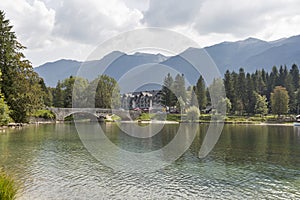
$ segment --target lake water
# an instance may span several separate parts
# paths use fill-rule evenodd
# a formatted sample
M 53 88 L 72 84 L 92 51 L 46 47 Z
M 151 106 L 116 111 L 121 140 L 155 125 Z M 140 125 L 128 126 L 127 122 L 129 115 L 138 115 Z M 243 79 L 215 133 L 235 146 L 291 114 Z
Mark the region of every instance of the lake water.
M 95 159 L 82 144 L 74 124 L 54 124 L 47 125 L 31 126 L 17 130 L 8 130 L 0 133 L 0 166 L 15 177 L 20 182 L 21 188 L 18 199 L 128 199 L 276 199 L 300 199 L 300 128 L 288 126 L 225 125 L 221 136 L 214 149 L 207 157 L 200 159 L 198 154 L 208 125 L 193 125 L 185 124 L 186 135 L 191 131 L 198 130 L 190 148 L 178 159 L 170 165 L 152 172 L 136 173 L 117 171 Z M 160 149 L 173 139 L 180 125 L 166 125 L 161 132 L 151 138 L 137 139 L 122 133 L 115 124 L 102 124 L 102 128 L 111 141 L 123 149 L 134 152 L 149 152 Z M 94 124 L 86 124 L 86 132 L 93 128 Z

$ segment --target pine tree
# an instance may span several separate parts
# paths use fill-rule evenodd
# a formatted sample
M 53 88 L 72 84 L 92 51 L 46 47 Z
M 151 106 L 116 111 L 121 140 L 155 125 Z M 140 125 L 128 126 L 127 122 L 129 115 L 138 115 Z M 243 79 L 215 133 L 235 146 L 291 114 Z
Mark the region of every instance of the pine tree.
M 64 107 L 64 96 L 62 88 L 62 85 L 60 81 L 58 81 L 58 82 L 55 89 L 54 88 L 53 95 L 53 103 L 54 107 Z
M 173 92 L 173 87 L 174 81 L 169 72 L 168 75 L 165 77 L 163 86 L 162 87 L 162 101 L 161 103 L 166 106 L 171 107 L 175 105 L 176 101 L 176 100 L 175 96 Z
M 31 114 L 37 109 L 41 108 L 43 105 L 43 99 L 44 93 L 39 83 L 41 78 L 34 72 L 32 67 L 29 61 L 25 59 L 24 55 L 20 52 L 26 48 L 18 42 L 15 34 L 12 30 L 12 26 L 10 25 L 9 20 L 5 19 L 5 15 L 3 11 L 0 11 L 0 68 L 2 72 L 2 80 L 1 89 L 3 93 L 8 105 L 12 111 L 10 115 L 14 121 L 19 122 L 28 122 L 28 116 Z
M 177 74 L 175 78 L 174 84 L 173 89 L 174 87 L 174 92 L 177 98 L 178 100 L 180 96 L 185 103 L 187 102 L 186 93 L 186 91 L 184 75 Z
M 294 88 L 296 91 L 299 87 L 299 70 L 297 65 L 295 64 L 293 64 L 291 69 L 290 72 L 291 75 Z
M 202 76 L 200 76 L 198 80 L 195 88 L 195 92 L 197 97 L 198 103 L 200 110 L 204 109 L 205 107 L 206 109 L 207 102 L 206 93 L 206 89 L 205 82 Z

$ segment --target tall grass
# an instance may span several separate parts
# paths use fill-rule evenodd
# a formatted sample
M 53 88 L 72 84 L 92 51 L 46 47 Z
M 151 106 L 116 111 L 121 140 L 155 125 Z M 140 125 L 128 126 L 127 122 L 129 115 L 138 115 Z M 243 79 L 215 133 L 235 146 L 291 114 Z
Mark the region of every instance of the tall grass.
M 0 170 L 0 199 L 3 200 L 14 200 L 16 197 L 17 191 L 17 187 L 15 182 L 12 177 L 8 175 L 1 171 L 1 168 Z

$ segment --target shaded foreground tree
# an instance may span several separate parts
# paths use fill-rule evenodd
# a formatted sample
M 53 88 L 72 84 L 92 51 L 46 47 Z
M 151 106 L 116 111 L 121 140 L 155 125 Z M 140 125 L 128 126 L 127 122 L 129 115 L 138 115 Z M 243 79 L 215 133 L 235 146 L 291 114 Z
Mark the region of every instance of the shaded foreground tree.
M 8 105 L 12 111 L 10 115 L 14 121 L 19 122 L 27 122 L 30 115 L 37 109 L 41 108 L 43 105 L 43 99 L 45 94 L 42 90 L 40 83 L 41 79 L 34 71 L 30 63 L 21 52 L 25 47 L 18 42 L 15 34 L 12 30 L 12 26 L 10 25 L 9 20 L 5 19 L 5 15 L 3 11 L 0 11 L 0 68 L 2 72 L 2 79 L 1 90 L 3 93 Z

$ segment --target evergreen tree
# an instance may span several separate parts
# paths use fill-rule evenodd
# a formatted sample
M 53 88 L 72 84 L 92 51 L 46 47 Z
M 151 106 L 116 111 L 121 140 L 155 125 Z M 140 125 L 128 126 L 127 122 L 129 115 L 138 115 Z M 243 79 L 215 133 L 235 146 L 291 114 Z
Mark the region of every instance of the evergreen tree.
M 186 93 L 186 91 L 184 75 L 177 74 L 175 78 L 174 84 L 173 89 L 174 87 L 174 92 L 177 98 L 178 100 L 180 96 L 185 103 L 187 102 Z
M 237 92 L 237 98 L 240 102 L 241 105 L 240 106 L 239 110 L 242 114 L 245 111 L 246 107 L 245 105 L 248 97 L 245 95 L 246 87 L 246 80 L 245 73 L 243 68 L 240 68 L 238 76 L 236 92 Z
M 194 106 L 199 107 L 198 102 L 197 96 L 195 92 L 196 88 L 196 86 L 193 86 L 192 88 L 190 102 L 190 106 Z M 206 97 L 206 92 L 205 94 L 205 99 Z
M 163 86 L 162 87 L 162 101 L 161 103 L 166 106 L 170 107 L 174 106 L 176 102 L 176 98 L 172 90 L 173 90 L 173 86 L 174 82 L 172 77 L 169 72 L 168 75 L 165 77 Z
M 290 74 L 292 78 L 292 82 L 295 90 L 297 90 L 299 87 L 299 70 L 297 65 L 295 64 L 293 64 L 291 70 L 290 69 Z
M 199 79 L 198 80 L 195 88 L 195 92 L 197 97 L 198 103 L 200 110 L 204 109 L 205 107 L 206 109 L 207 102 L 206 93 L 206 89 L 205 82 L 202 76 L 200 75 Z
M 64 94 L 62 88 L 62 84 L 59 80 L 58 82 L 55 89 L 53 91 L 53 106 L 56 107 L 64 107 Z
M 72 106 L 72 97 L 73 87 L 75 82 L 75 78 L 72 76 L 70 76 L 70 77 L 64 80 L 62 84 L 63 89 L 64 87 L 64 93 L 63 98 L 64 100 L 63 99 L 64 108 L 71 108 Z
M 0 11 L 0 68 L 2 72 L 2 80 L 1 89 L 3 93 L 8 105 L 11 109 L 10 115 L 14 121 L 19 122 L 28 122 L 28 116 L 37 109 L 41 108 L 43 105 L 43 99 L 44 93 L 39 83 L 40 79 L 33 69 L 29 61 L 25 59 L 24 55 L 21 52 L 25 47 L 18 42 L 15 34 L 12 30 L 12 26 L 9 24 L 9 20 L 5 19 L 5 15 L 3 11 Z
M 254 88 L 253 79 L 251 79 L 251 75 L 248 73 L 247 72 L 246 79 L 246 85 L 247 85 L 244 96 L 247 97 L 244 100 L 245 109 L 248 114 L 253 114 L 254 112 L 255 102 L 255 98 L 253 94 Z

